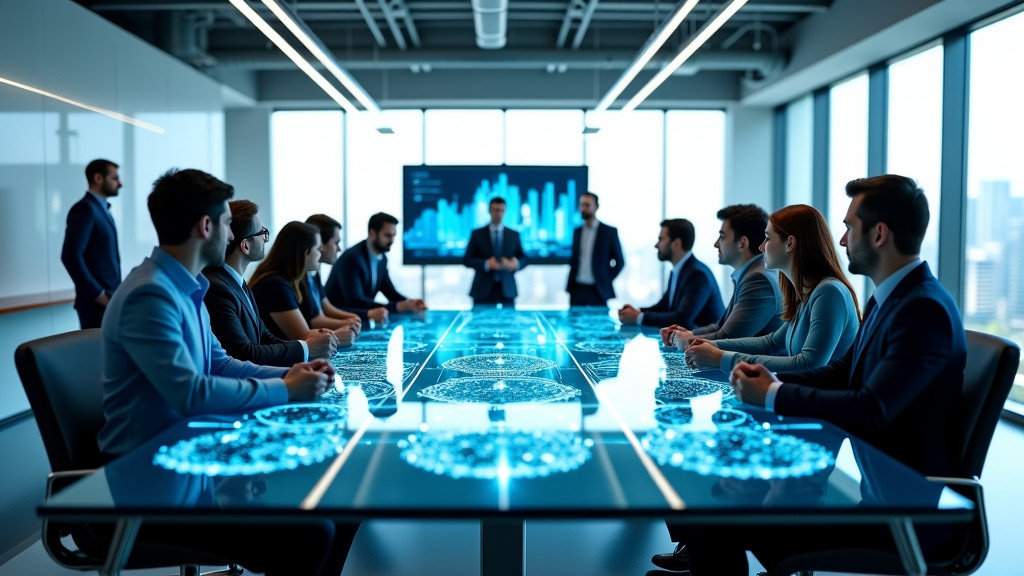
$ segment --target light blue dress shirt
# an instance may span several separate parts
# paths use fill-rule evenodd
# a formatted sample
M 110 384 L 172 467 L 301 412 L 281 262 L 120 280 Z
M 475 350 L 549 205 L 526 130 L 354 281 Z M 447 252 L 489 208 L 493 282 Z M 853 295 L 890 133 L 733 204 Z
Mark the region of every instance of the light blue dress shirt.
M 288 403 L 288 393 L 282 377 L 288 372 L 286 368 L 260 366 L 228 357 L 211 331 L 209 314 L 202 300 L 210 284 L 203 275 L 192 276 L 184 266 L 162 249 L 157 249 L 130 273 L 111 299 L 106 312 L 102 329 L 104 408 L 106 422 L 99 434 L 99 446 L 105 454 L 118 455 L 131 450 L 180 420 L 199 414 L 240 412 Z

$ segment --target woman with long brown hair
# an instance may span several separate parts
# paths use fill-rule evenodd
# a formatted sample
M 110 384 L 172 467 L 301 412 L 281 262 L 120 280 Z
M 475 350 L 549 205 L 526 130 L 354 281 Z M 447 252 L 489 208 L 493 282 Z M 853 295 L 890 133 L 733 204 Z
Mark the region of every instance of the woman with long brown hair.
M 264 322 L 271 332 L 283 339 L 302 339 L 313 328 L 327 328 L 333 330 L 343 346 L 351 345 L 356 336 L 355 327 L 351 321 L 329 318 L 323 312 L 316 296 L 311 296 L 309 274 L 319 269 L 321 239 L 315 226 L 297 221 L 287 223 L 278 234 L 275 241 L 265 259 L 260 262 L 249 283 Z
M 779 282 L 784 306 L 782 316 L 785 323 L 773 333 L 765 336 L 711 341 L 695 338 L 685 350 L 687 363 L 698 368 L 718 367 L 727 372 L 740 360 L 764 365 L 773 371 L 797 371 L 821 366 L 845 354 L 854 341 L 860 321 L 856 297 L 840 266 L 828 226 L 821 214 L 813 207 L 801 204 L 784 207 L 771 215 L 761 247 L 764 253 L 766 268 L 779 270 Z

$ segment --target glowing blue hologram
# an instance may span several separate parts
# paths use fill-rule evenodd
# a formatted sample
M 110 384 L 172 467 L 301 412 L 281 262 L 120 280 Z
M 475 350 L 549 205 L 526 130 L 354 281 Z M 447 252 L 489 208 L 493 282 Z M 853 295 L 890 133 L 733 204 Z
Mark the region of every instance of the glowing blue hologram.
M 629 340 L 622 339 L 620 340 L 589 340 L 576 342 L 573 346 L 576 351 L 593 353 L 603 355 L 619 355 L 623 352 L 625 343 Z
M 666 427 L 685 427 L 694 423 L 694 413 L 691 407 L 676 404 L 657 407 L 654 412 L 655 420 Z M 726 407 L 715 411 L 711 416 L 711 423 L 720 430 L 729 429 L 752 422 L 752 418 L 747 413 L 731 408 Z
M 324 404 L 342 404 L 347 402 L 348 390 L 347 384 L 339 379 L 337 384 L 329 388 L 318 400 Z
M 363 341 L 361 338 L 354 346 L 355 349 L 369 351 L 377 351 L 386 352 L 389 344 L 389 340 Z M 426 344 L 422 342 L 415 342 L 406 340 L 402 344 L 402 352 L 407 353 L 414 353 L 421 352 L 427 348 Z
M 394 384 L 384 381 L 363 381 L 361 382 L 350 382 L 350 384 L 358 384 L 367 400 L 378 400 L 387 398 L 396 395 L 396 389 Z
M 595 362 L 585 363 L 582 365 L 585 372 L 592 377 L 593 380 L 597 382 L 616 377 L 618 373 L 620 358 L 616 357 Z
M 524 402 L 552 402 L 574 398 L 580 394 L 579 390 L 548 379 L 528 377 L 514 377 L 498 379 L 471 377 L 450 379 L 428 387 L 417 394 L 423 397 L 444 402 L 457 403 L 469 402 L 473 403 L 504 404 Z
M 348 410 L 343 406 L 318 403 L 310 403 L 308 404 L 288 404 L 259 410 L 254 413 L 255 420 L 272 427 L 278 426 L 311 431 L 334 427 L 344 423 Z
M 676 352 L 662 353 L 662 359 L 665 364 L 665 372 L 663 380 L 681 379 L 696 374 L 698 370 L 687 365 L 684 354 Z
M 723 401 L 734 399 L 735 395 L 733 388 L 728 382 L 722 382 L 704 378 L 691 376 L 691 377 L 674 378 L 661 381 L 655 392 L 655 399 L 663 403 L 686 403 L 695 398 L 721 392 Z
M 636 335 L 634 334 L 628 334 L 613 329 L 595 329 L 591 327 L 572 331 L 569 336 L 570 340 L 581 342 L 591 342 L 622 343 Z
M 546 370 L 557 369 L 557 364 L 553 361 L 534 356 L 514 354 L 495 353 L 497 354 L 482 354 L 459 357 L 446 361 L 441 365 L 446 369 L 471 374 L 475 376 L 507 377 L 512 376 L 523 376 Z
M 748 479 L 779 479 L 809 476 L 834 465 L 834 456 L 824 446 L 792 436 L 774 433 L 751 427 L 743 427 L 719 431 L 689 431 L 684 429 L 659 427 L 648 432 L 642 440 L 645 450 L 660 464 L 679 468 L 702 475 Z
M 398 442 L 401 458 L 410 465 L 423 470 L 454 478 L 495 479 L 539 478 L 577 469 L 591 457 L 592 440 L 583 438 L 576 432 L 543 430 L 525 431 L 449 431 L 413 433 Z
M 387 359 L 385 352 L 347 352 L 335 354 L 329 361 L 341 378 L 346 381 L 352 380 L 361 381 L 382 381 L 386 379 Z M 419 364 L 415 362 L 403 362 L 403 380 L 412 374 Z
M 154 456 L 153 464 L 181 474 L 199 474 L 211 476 L 230 476 L 264 474 L 322 462 L 338 454 L 343 450 L 346 440 L 339 432 L 310 431 L 282 426 L 268 427 L 249 424 L 240 429 L 206 434 L 178 442 L 171 446 L 162 446 Z

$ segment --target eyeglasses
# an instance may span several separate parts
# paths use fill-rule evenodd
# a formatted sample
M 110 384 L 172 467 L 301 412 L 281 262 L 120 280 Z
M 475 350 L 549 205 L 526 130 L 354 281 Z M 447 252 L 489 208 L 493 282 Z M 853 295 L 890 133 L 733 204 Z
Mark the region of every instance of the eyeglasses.
M 240 240 L 244 240 L 249 238 L 256 237 L 261 235 L 264 237 L 264 241 L 267 242 L 269 241 L 269 230 L 264 226 L 261 231 L 245 236 Z

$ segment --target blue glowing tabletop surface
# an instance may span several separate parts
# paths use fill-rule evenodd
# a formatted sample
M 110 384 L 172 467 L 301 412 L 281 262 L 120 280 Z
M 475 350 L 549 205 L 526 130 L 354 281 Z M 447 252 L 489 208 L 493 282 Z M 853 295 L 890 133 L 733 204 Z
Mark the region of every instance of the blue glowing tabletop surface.
M 971 503 L 829 424 L 802 418 L 783 418 L 737 402 L 722 371 L 692 372 L 674 348 L 662 348 L 656 334 L 618 325 L 605 310 L 551 311 L 494 310 L 397 315 L 398 323 L 364 333 L 356 345 L 331 359 L 341 380 L 319 402 L 270 408 L 253 413 L 197 418 L 174 427 L 55 496 L 38 510 L 47 517 L 102 519 L 128 515 L 169 520 L 202 516 L 326 516 L 338 518 L 476 518 L 665 517 L 700 523 L 812 522 L 821 521 L 878 522 L 897 515 L 920 521 L 965 521 L 970 515 Z

